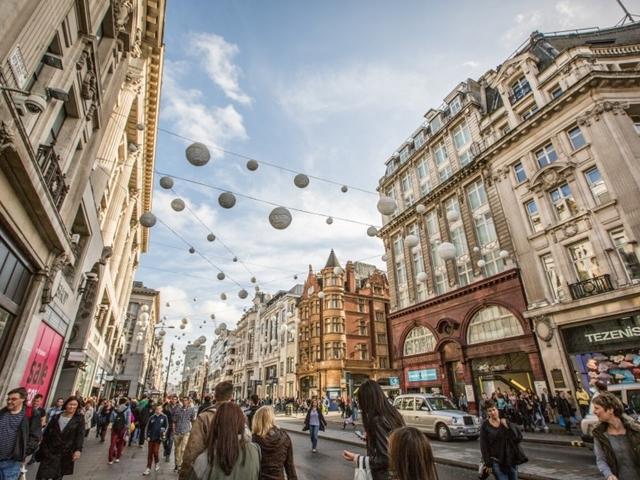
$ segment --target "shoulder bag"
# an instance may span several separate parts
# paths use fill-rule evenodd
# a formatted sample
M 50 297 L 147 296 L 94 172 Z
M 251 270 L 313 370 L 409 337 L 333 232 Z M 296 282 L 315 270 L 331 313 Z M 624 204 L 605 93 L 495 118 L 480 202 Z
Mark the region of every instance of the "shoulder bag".
M 367 456 L 359 455 L 358 454 L 356 464 L 356 468 L 354 474 L 354 480 L 372 480 L 372 476 L 369 463 L 369 459 Z

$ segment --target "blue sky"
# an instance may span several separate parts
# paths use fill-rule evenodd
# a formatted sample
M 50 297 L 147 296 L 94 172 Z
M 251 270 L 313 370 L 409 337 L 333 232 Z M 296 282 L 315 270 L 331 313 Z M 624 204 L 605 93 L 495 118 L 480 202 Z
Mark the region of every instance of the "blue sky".
M 623 15 L 613 0 L 408 2 L 372 1 L 202 1 L 168 1 L 165 37 L 166 51 L 160 127 L 189 138 L 299 171 L 374 191 L 387 159 L 422 122 L 422 115 L 431 107 L 437 107 L 459 81 L 478 77 L 500 63 L 536 30 L 549 31 L 615 24 Z M 187 245 L 160 223 L 152 229 L 149 252 L 144 255 L 136 278 L 161 291 L 163 312 L 172 326 L 185 316 L 192 320 L 186 330 L 170 330 L 167 338 L 181 347 L 201 334 L 213 337 L 212 312 L 217 320 L 233 327 L 254 294 L 250 276 L 255 275 L 262 290 L 272 292 L 294 286 L 294 273 L 303 281 L 309 264 L 321 269 L 332 247 L 341 261 L 364 259 L 381 267 L 382 241 L 366 236 L 366 226 L 338 221 L 328 226 L 324 218 L 294 212 L 291 227 L 277 232 L 266 220 L 272 207 L 240 198 L 233 209 L 224 210 L 217 205 L 218 191 L 176 180 L 173 193 L 156 185 L 153 212 L 228 275 L 223 282 L 215 278 L 217 271 L 201 256 L 189 254 Z M 341 193 L 338 186 L 314 180 L 304 191 L 293 186 L 293 174 L 262 165 L 255 173 L 247 171 L 242 160 L 211 147 L 212 161 L 202 168 L 187 164 L 183 149 L 190 143 L 161 131 L 158 135 L 156 169 L 289 206 L 380 225 L 375 195 L 356 191 Z M 169 203 L 175 196 L 184 199 L 197 216 L 171 210 Z M 210 244 L 205 237 L 210 229 L 245 263 L 233 263 L 231 254 L 217 240 Z M 238 299 L 239 287 L 227 278 L 232 278 L 251 292 L 247 301 Z M 638 8 L 637 2 L 627 2 L 630 9 Z M 219 298 L 223 291 L 229 296 L 226 302 Z

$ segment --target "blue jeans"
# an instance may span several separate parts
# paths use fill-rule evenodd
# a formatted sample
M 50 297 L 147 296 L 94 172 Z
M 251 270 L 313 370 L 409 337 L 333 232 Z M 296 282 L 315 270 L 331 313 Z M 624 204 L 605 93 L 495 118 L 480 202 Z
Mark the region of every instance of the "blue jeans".
M 492 466 L 493 472 L 496 480 L 518 480 L 517 470 L 517 466 L 504 466 L 504 472 L 500 467 L 498 463 L 494 462 Z
M 317 448 L 318 437 L 319 431 L 319 425 L 312 425 L 308 428 L 310 428 L 310 433 L 312 446 L 312 450 Z
M 20 472 L 21 463 L 16 461 L 10 460 L 2 460 L 0 463 L 0 480 L 16 480 L 19 478 Z

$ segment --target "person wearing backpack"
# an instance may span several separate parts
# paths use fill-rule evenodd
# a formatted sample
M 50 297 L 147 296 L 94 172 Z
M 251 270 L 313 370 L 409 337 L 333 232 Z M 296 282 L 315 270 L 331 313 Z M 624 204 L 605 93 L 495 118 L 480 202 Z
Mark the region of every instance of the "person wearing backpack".
M 127 404 L 127 399 L 123 397 L 119 400 L 119 404 L 111 413 L 110 423 L 112 424 L 110 447 L 108 454 L 108 462 L 110 466 L 114 462 L 119 463 L 126 444 L 126 436 L 129 432 L 131 420 L 130 411 Z

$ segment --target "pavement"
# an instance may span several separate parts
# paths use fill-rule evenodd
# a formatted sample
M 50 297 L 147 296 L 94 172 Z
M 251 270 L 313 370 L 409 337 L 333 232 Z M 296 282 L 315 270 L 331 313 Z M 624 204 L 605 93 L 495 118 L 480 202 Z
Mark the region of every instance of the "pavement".
M 529 441 L 522 447 L 530 461 L 519 467 L 519 478 L 527 480 L 556 480 L 560 477 L 564 480 L 601 480 L 602 476 L 595 465 L 595 459 L 592 452 L 586 448 L 577 448 L 571 445 L 571 439 L 564 435 L 546 434 L 527 434 Z M 436 464 L 477 471 L 480 458 L 479 440 L 471 441 L 462 439 L 449 442 L 441 442 L 434 439 L 432 443 Z M 342 431 L 342 423 L 339 416 L 330 412 L 327 419 L 329 423 L 326 431 L 320 434 L 321 439 L 342 443 L 349 448 L 356 447 L 362 449 L 366 445 L 354 433 L 352 427 Z M 309 435 L 301 431 L 304 420 L 302 414 L 288 417 L 278 416 L 278 425 L 292 434 L 292 438 Z M 550 435 L 549 439 L 558 443 L 531 441 L 539 438 L 531 435 Z M 361 424 L 357 428 L 363 430 Z

